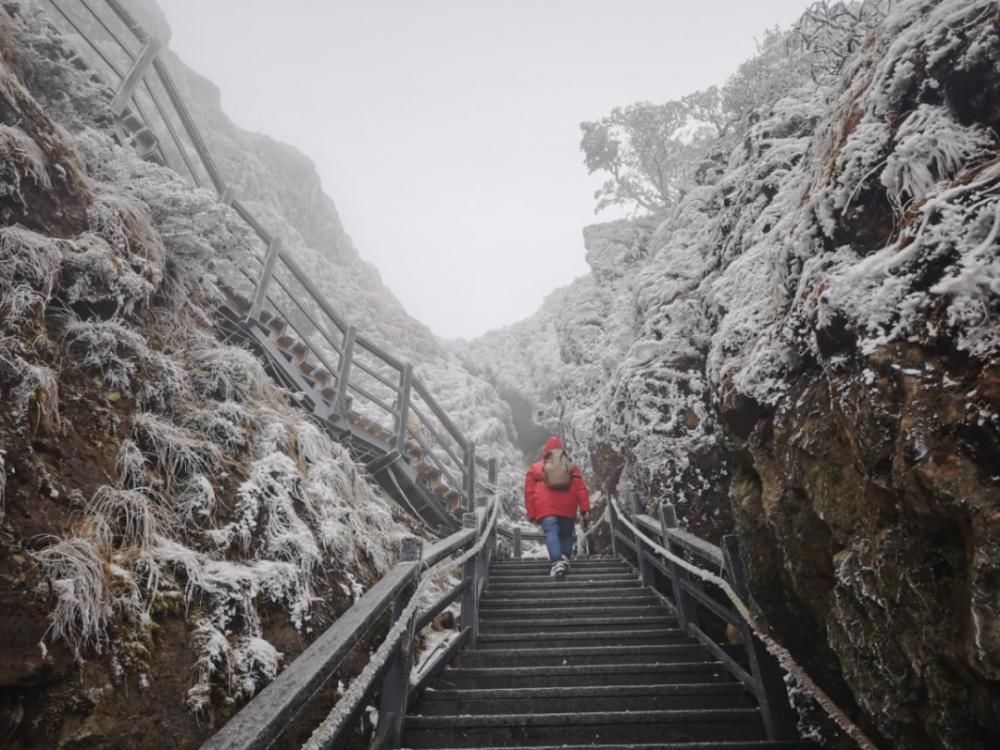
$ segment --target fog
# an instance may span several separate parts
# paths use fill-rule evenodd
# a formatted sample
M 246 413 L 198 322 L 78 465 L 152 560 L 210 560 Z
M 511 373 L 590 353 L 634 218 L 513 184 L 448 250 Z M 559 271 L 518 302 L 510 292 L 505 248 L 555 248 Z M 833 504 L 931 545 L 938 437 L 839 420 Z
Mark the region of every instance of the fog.
M 792 23 L 809 0 L 675 2 L 670 0 L 333 0 L 160 0 L 173 28 L 172 48 L 188 63 L 220 86 L 225 110 L 237 124 L 292 144 L 312 158 L 361 255 L 374 264 L 408 311 L 442 337 L 472 337 L 531 315 L 550 291 L 587 272 L 581 230 L 586 224 L 618 218 L 611 210 L 595 217 L 593 193 L 601 181 L 587 175 L 579 145 L 579 122 L 599 118 L 615 106 L 644 100 L 662 102 L 723 81 L 755 50 L 755 39 L 768 27 Z

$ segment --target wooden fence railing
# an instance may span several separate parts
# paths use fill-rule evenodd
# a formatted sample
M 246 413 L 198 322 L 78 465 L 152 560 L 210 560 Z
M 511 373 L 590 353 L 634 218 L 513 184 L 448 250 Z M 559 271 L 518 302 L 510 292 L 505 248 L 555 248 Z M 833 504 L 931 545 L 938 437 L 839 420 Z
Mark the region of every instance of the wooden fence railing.
M 656 589 L 672 604 L 681 626 L 700 641 L 758 700 L 768 737 L 772 740 L 797 739 L 796 717 L 790 706 L 782 671 L 777 661 L 754 634 L 749 624 L 732 606 L 728 598 L 714 586 L 654 552 L 646 542 L 624 524 L 614 503 L 610 502 L 606 512 L 609 526 L 612 552 L 634 564 L 643 583 Z M 721 548 L 679 527 L 674 506 L 666 502 L 658 507 L 659 518 L 649 517 L 637 495 L 631 495 L 632 523 L 644 534 L 670 552 L 724 578 L 744 602 L 749 598 L 749 590 L 736 535 L 725 535 Z
M 423 691 L 465 645 L 475 646 L 478 629 L 478 606 L 496 544 L 497 498 L 488 506 L 481 500 L 477 509 L 463 516 L 463 529 L 427 548 L 414 538 L 404 540 L 398 564 L 226 724 L 202 746 L 202 750 L 255 750 L 270 747 L 371 630 L 373 625 L 389 615 L 391 630 L 372 656 L 368 667 L 357 677 L 325 721 L 314 731 L 305 748 L 343 747 L 363 708 L 378 696 L 380 723 L 371 747 L 399 747 L 408 700 Z M 445 648 L 433 655 L 411 684 L 414 638 L 448 607 L 461 601 L 460 630 Z M 418 589 L 438 568 L 462 566 L 461 582 L 444 590 L 430 605 L 419 607 L 414 597 Z M 448 559 L 459 552 L 467 552 L 454 561 Z
M 448 491 L 440 494 L 458 498 L 457 506 L 471 510 L 484 482 L 477 482 L 477 468 L 485 471 L 495 485 L 496 464 L 477 455 L 475 445 L 459 430 L 410 366 L 361 333 L 338 314 L 274 233 L 267 230 L 247 205 L 234 196 L 160 53 L 166 44 L 141 26 L 119 0 L 42 0 L 60 27 L 80 37 L 89 51 L 88 60 L 116 90 L 112 104 L 119 141 L 132 144 L 142 155 L 168 166 L 201 187 L 213 188 L 220 201 L 231 206 L 262 242 L 249 266 L 238 269 L 239 278 L 225 280 L 225 289 L 233 295 L 232 303 L 247 322 L 269 329 L 280 350 L 272 354 L 294 359 L 296 368 L 285 375 L 317 418 L 375 436 L 374 444 L 406 461 L 417 453 Z

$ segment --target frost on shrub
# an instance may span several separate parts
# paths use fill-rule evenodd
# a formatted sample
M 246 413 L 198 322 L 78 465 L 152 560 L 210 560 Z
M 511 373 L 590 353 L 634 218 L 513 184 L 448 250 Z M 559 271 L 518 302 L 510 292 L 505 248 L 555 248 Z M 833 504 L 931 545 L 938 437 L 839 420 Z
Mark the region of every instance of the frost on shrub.
M 61 297 L 70 305 L 84 304 L 97 307 L 113 304 L 116 313 L 127 316 L 137 309 L 147 306 L 156 289 L 153 281 L 135 270 L 129 262 L 117 255 L 107 242 L 95 234 L 86 234 L 73 241 L 63 242 L 64 253 L 60 276 Z
M 200 620 L 195 627 L 193 637 L 200 656 L 195 666 L 196 682 L 187 693 L 187 705 L 192 712 L 199 715 L 206 715 L 211 711 L 212 684 L 220 679 L 226 686 L 230 701 L 248 700 L 264 685 L 270 682 L 276 676 L 282 655 L 271 644 L 259 637 L 238 638 L 234 644 L 209 620 Z
M 44 306 L 52 297 L 62 257 L 57 241 L 19 226 L 0 227 L 0 314 L 0 325 L 8 325 L 12 322 L 18 322 L 36 305 Z
M 235 401 L 225 401 L 220 403 L 210 402 L 207 407 L 191 409 L 185 412 L 183 416 L 184 425 L 214 442 L 227 456 L 236 458 L 249 447 L 251 434 L 259 427 L 259 419 Z
M 260 396 L 270 382 L 259 360 L 248 351 L 237 347 L 222 347 L 214 346 L 194 350 L 189 357 L 192 367 L 191 377 L 194 390 L 200 397 L 226 401 L 232 400 L 238 402 Z
M 22 0 L 5 0 L 5 5 L 13 24 L 13 35 L 17 43 L 13 49 L 13 65 L 34 97 L 51 117 L 70 130 L 96 125 L 105 126 L 110 125 L 112 115 L 110 109 L 113 91 L 88 68 L 81 66 L 78 53 L 56 29 L 39 3 Z
M 99 373 L 106 387 L 116 390 L 131 393 L 142 363 L 150 361 L 152 354 L 144 337 L 118 320 L 95 321 L 71 320 L 65 325 L 63 345 L 79 367 Z
M 162 278 L 165 251 L 159 236 L 153 227 L 146 208 L 130 198 L 110 191 L 104 191 L 96 194 L 89 208 L 87 217 L 91 230 L 103 239 L 121 257 L 127 260 L 134 271 L 148 280 L 154 289 L 158 286 Z
M 56 604 L 51 616 L 53 636 L 68 643 L 79 660 L 83 649 L 94 646 L 99 652 L 106 642 L 106 632 L 111 614 L 111 601 L 106 585 L 104 566 L 93 544 L 85 538 L 74 537 L 61 540 L 46 548 L 32 554 L 42 567 L 56 598 Z
M 121 548 L 134 548 L 144 550 L 150 547 L 155 537 L 172 533 L 176 523 L 162 496 L 147 488 L 125 489 L 102 485 L 96 492 L 87 507 L 95 539 L 104 549 Z
M 190 479 L 176 496 L 175 503 L 175 509 L 178 516 L 185 525 L 192 528 L 201 528 L 208 524 L 212 519 L 216 504 L 216 498 L 215 491 L 210 481 L 204 475 L 196 475 Z
M 296 501 L 302 497 L 302 478 L 292 460 L 287 455 L 275 453 L 255 462 L 251 466 L 249 479 L 241 485 L 238 491 L 237 514 L 237 536 L 245 550 L 254 536 L 259 536 L 262 555 L 268 558 L 293 562 L 308 580 L 319 566 L 321 555 L 311 530 L 295 510 Z
M 152 456 L 163 475 L 168 492 L 186 480 L 198 474 L 210 474 L 219 468 L 222 456 L 217 446 L 193 432 L 151 413 L 140 413 L 133 416 L 133 431 L 135 440 L 147 455 Z
M 130 439 L 124 439 L 120 445 L 117 457 L 117 466 L 120 485 L 127 489 L 136 489 L 146 486 L 146 472 L 148 464 L 144 455 L 136 443 Z
M 58 433 L 61 429 L 61 420 L 59 410 L 59 386 L 57 374 L 49 368 L 31 363 L 25 359 L 23 348 L 17 341 L 11 338 L 0 337 L 0 378 L 10 390 L 10 405 L 16 421 L 20 426 L 35 430 L 40 427 L 50 434 Z
M 894 147 L 881 174 L 881 181 L 896 204 L 900 206 L 907 200 L 921 201 L 928 196 L 936 185 L 956 176 L 961 169 L 971 166 L 995 153 L 996 135 L 979 125 L 963 126 L 943 107 L 922 104 L 905 119 L 896 134 Z
M 984 360 L 1000 353 L 1000 337 L 995 324 L 1000 288 L 1000 261 L 997 250 L 1000 227 L 1000 200 L 995 193 L 1000 182 L 1000 168 L 995 164 L 980 171 L 974 178 L 938 191 L 920 207 L 917 221 L 906 228 L 895 243 L 833 274 L 819 307 L 821 326 L 838 316 L 855 323 L 862 333 L 862 347 L 867 353 L 892 340 L 930 340 L 946 332 L 951 334 L 959 347 Z M 946 316 L 940 321 L 930 313 L 942 305 Z
M 49 190 L 52 186 L 47 170 L 47 160 L 42 150 L 32 137 L 19 128 L 0 123 L 0 198 L 12 198 L 26 206 L 22 193 L 22 186 L 26 180 L 45 190 Z

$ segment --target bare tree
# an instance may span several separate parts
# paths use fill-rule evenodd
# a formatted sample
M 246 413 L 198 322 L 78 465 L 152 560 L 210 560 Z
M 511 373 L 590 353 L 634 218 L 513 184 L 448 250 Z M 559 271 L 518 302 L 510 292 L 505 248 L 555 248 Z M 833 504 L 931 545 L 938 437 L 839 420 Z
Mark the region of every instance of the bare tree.
M 892 7 L 892 0 L 864 0 L 853 2 L 831 2 L 827 0 L 819 0 L 810 6 L 792 29 L 788 39 L 790 49 L 807 54 L 812 79 L 820 84 L 839 76 L 847 62 L 861 47 L 871 31 L 881 24 Z

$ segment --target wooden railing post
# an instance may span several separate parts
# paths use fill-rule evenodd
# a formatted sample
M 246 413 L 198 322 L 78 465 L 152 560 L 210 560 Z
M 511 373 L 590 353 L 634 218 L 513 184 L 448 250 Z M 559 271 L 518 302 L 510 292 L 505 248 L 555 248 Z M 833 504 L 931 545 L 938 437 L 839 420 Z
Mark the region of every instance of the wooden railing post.
M 607 510 L 609 525 L 609 532 L 612 555 L 617 557 L 619 544 L 617 537 L 618 529 L 619 525 L 614 502 L 614 498 L 609 496 Z
M 264 267 L 257 283 L 251 307 L 247 314 L 247 318 L 255 318 L 261 309 L 267 294 L 268 287 L 272 278 L 275 265 L 281 250 L 281 239 L 278 237 L 273 237 L 268 248 L 264 263 Z
M 520 526 L 515 526 L 513 529 L 513 555 L 515 559 L 520 559 L 522 555 L 522 530 Z
M 498 479 L 498 464 L 497 459 L 494 457 L 488 460 L 487 471 L 487 481 L 496 495 L 496 487 Z
M 406 363 L 402 371 L 400 379 L 398 403 L 399 412 L 395 440 L 395 449 L 404 460 L 408 460 L 406 454 L 406 442 L 408 426 L 408 417 L 410 408 L 413 368 L 412 364 Z
M 476 504 L 477 526 L 477 537 L 481 537 L 486 531 L 485 525 L 488 521 L 487 497 L 476 497 Z M 484 546 L 479 555 L 476 556 L 477 566 L 477 579 L 480 595 L 485 584 L 487 572 L 488 558 L 488 542 Z
M 636 551 L 640 580 L 643 586 L 647 586 L 652 585 L 652 569 L 647 560 L 647 552 L 640 537 L 636 536 Z M 637 524 L 637 517 L 645 511 L 643 504 L 636 492 L 632 491 L 628 494 L 630 494 L 633 516 L 633 522 Z
M 397 748 L 401 746 L 403 723 L 406 713 L 412 657 L 413 632 L 415 617 L 411 612 L 407 629 L 393 657 L 382 684 L 380 711 L 379 733 L 383 738 L 384 747 Z M 412 597 L 419 583 L 419 577 L 416 577 L 411 585 L 399 592 L 393 600 L 391 616 L 392 624 L 396 623 Z M 416 538 L 409 537 L 402 540 L 399 562 L 419 561 L 422 554 L 422 541 Z
M 479 600 L 478 577 L 478 558 L 475 557 L 466 561 L 463 568 L 463 581 L 466 585 L 462 600 L 461 618 L 462 629 L 469 628 L 470 632 L 468 647 L 475 650 L 478 640 L 478 604 Z M 463 514 L 463 529 L 477 529 L 478 519 L 476 512 L 472 511 Z
M 349 388 L 354 349 L 357 331 L 353 325 L 346 330 L 337 376 L 337 390 L 334 407 L 334 412 L 337 416 L 346 418 L 349 408 Z
M 774 741 L 798 739 L 797 720 L 790 703 L 781 668 L 776 659 L 754 635 L 752 629 L 746 621 L 740 618 L 739 626 L 744 643 L 751 671 L 757 687 L 757 696 L 768 739 Z M 727 577 L 737 595 L 746 603 L 749 599 L 749 589 L 736 535 L 725 535 L 721 544 Z
M 464 474 L 465 484 L 464 488 L 465 502 L 464 507 L 468 510 L 475 509 L 476 487 L 475 442 L 469 441 L 466 446 Z
M 161 41 L 151 37 L 146 43 L 139 55 L 133 62 L 120 84 L 112 100 L 111 109 L 116 117 L 122 115 L 142 81 L 147 71 L 161 49 Z M 150 123 L 144 123 L 149 128 Z
M 682 583 L 686 583 L 690 578 L 685 571 L 679 570 L 674 562 L 666 560 L 679 622 L 682 628 L 687 628 L 688 624 L 698 625 L 699 620 L 694 601 L 683 587 Z M 660 505 L 659 512 L 664 547 L 671 552 L 677 553 L 676 545 L 672 541 L 669 535 L 669 530 L 678 528 L 678 524 L 675 509 L 672 504 L 664 502 Z

